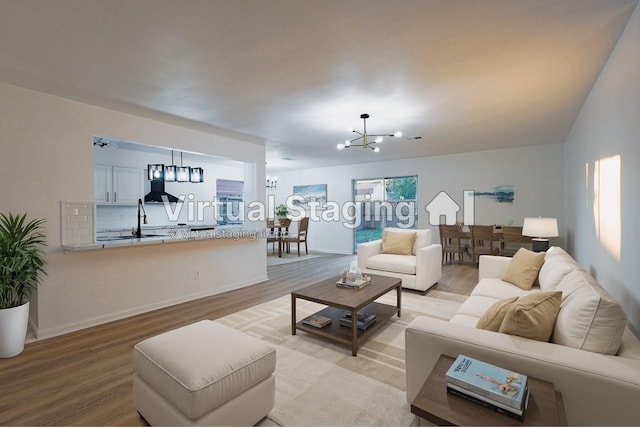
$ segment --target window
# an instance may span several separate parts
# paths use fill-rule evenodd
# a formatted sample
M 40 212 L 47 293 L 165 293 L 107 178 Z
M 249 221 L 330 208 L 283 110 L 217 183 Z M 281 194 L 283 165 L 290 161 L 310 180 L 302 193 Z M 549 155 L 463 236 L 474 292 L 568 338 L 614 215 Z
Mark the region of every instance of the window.
M 382 230 L 386 227 L 392 227 L 417 228 L 417 176 L 404 176 L 400 177 L 381 178 L 362 180 L 353 180 L 353 186 L 354 200 L 357 204 L 358 209 L 355 230 L 354 249 L 357 253 L 357 244 L 382 238 Z
M 243 224 L 244 212 L 244 197 L 243 190 L 244 182 L 235 180 L 217 179 L 216 181 L 217 221 L 217 225 Z

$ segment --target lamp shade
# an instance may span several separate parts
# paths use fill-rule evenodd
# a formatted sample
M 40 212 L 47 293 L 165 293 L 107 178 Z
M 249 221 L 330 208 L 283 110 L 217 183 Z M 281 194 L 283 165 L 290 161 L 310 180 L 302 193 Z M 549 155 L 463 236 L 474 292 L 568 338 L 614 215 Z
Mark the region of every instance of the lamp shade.
M 557 237 L 558 233 L 557 218 L 529 217 L 524 219 L 522 234 L 526 236 L 541 238 Z
M 203 168 L 197 167 L 195 168 L 190 168 L 190 181 L 193 183 L 200 183 L 204 181 L 203 178 Z
M 153 181 L 163 181 L 164 179 L 164 164 L 148 164 L 148 180 Z
M 176 165 L 168 165 L 170 166 L 165 166 L 164 176 L 164 180 L 167 181 L 172 181 L 170 182 L 176 181 L 177 177 L 177 169 Z
M 186 166 L 186 167 L 181 166 L 176 168 L 176 181 L 181 182 L 189 182 L 190 180 L 190 167 Z

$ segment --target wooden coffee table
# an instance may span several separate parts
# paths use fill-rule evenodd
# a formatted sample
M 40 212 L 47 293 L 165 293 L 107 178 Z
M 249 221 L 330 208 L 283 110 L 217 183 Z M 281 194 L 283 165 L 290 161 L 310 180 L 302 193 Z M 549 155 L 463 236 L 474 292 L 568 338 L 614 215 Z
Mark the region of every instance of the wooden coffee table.
M 291 293 L 291 301 L 292 335 L 296 335 L 296 331 L 299 330 L 351 346 L 353 356 L 357 356 L 357 351 L 360 344 L 381 327 L 389 319 L 396 313 L 399 318 L 401 314 L 401 279 L 375 275 L 371 275 L 371 283 L 359 290 L 339 287 L 336 285 L 337 277 L 319 282 Z M 332 323 L 322 328 L 313 327 L 304 324 L 296 318 L 296 299 L 306 300 L 329 306 L 315 314 L 332 318 Z M 357 328 L 357 323 L 352 323 L 351 328 L 339 325 L 339 319 L 345 316 L 347 310 L 353 313 L 364 312 L 376 314 L 376 321 L 364 331 Z M 390 305 L 374 302 L 374 300 L 395 289 L 397 293 L 397 302 L 395 307 Z
M 441 355 L 423 387 L 411 404 L 411 412 L 420 418 L 426 420 L 430 424 L 456 426 L 567 426 L 567 421 L 561 393 L 555 390 L 554 384 L 529 376 L 528 383 L 531 391 L 528 406 L 521 421 L 482 406 L 447 392 L 445 374 L 455 359 L 448 356 Z M 418 420 L 416 426 L 422 426 L 421 420 Z

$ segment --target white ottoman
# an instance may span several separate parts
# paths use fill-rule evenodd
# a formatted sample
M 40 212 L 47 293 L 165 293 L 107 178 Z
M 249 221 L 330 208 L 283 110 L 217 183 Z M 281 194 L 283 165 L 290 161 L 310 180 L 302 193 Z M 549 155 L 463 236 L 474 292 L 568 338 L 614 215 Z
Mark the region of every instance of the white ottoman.
M 195 425 L 222 426 L 249 426 L 255 424 L 268 414 L 273 407 L 275 394 L 275 379 L 273 375 L 276 361 L 275 349 L 263 342 L 236 330 L 210 320 L 204 320 L 147 339 L 135 345 L 133 352 L 133 399 L 136 410 L 152 425 L 175 426 Z

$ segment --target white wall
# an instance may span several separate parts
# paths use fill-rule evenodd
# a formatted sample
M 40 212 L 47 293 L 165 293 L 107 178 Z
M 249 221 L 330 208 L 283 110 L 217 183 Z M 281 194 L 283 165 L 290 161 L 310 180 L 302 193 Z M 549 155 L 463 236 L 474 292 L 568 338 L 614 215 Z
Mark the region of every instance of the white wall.
M 535 216 L 558 217 L 561 237 L 564 229 L 564 153 L 562 144 L 498 150 L 353 165 L 288 172 L 269 172 L 279 177 L 278 188 L 275 194 L 277 204 L 283 201 L 291 194 L 294 185 L 311 184 L 327 184 L 327 200 L 342 203 L 352 200 L 352 179 L 359 179 L 413 175 L 418 175 L 418 188 L 419 228 L 428 228 L 430 223 L 425 207 L 441 191 L 445 191 L 462 207 L 464 190 L 487 191 L 498 185 L 515 184 L 515 203 L 501 203 L 475 197 L 475 224 L 505 224 L 522 225 L 524 217 Z M 340 222 L 312 221 L 309 227 L 309 248 L 313 250 L 349 254 L 353 252 L 353 231 Z M 552 244 L 563 245 L 563 239 L 552 239 Z M 369 151 L 363 151 L 362 156 L 376 156 Z M 458 220 L 463 221 L 462 209 L 458 214 Z
M 257 145 L 119 112 L 109 110 L 5 84 L 0 84 L 0 169 L 4 178 L 0 181 L 0 212 L 28 212 L 30 217 L 46 219 L 48 275 L 32 300 L 31 320 L 40 338 L 88 326 L 159 307 L 252 284 L 266 279 L 266 255 L 264 241 L 245 239 L 237 240 L 213 240 L 80 252 L 64 252 L 60 247 L 60 201 L 91 201 L 93 197 L 93 136 L 98 135 L 223 157 L 255 164 L 255 172 L 246 190 L 264 200 L 264 186 L 257 186 L 256 177 L 264 177 L 264 146 Z M 193 270 L 200 270 L 200 280 L 194 280 Z
M 570 222 L 567 226 L 567 238 L 569 248 L 581 265 L 592 272 L 603 286 L 622 304 L 629 320 L 636 331 L 640 331 L 640 265 L 637 258 L 640 253 L 640 224 L 637 219 L 640 208 L 640 198 L 638 188 L 640 178 L 640 7 L 636 7 L 624 31 L 582 109 L 565 144 L 566 178 L 566 212 Z M 594 177 L 597 162 L 602 167 L 603 163 L 615 166 L 617 158 L 621 167 L 618 173 L 609 174 L 601 170 L 598 178 Z M 594 193 L 594 182 L 600 183 L 599 192 Z

